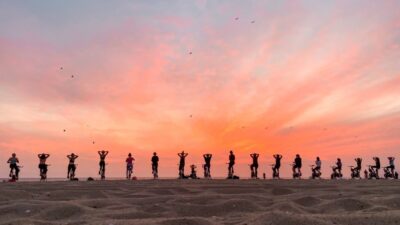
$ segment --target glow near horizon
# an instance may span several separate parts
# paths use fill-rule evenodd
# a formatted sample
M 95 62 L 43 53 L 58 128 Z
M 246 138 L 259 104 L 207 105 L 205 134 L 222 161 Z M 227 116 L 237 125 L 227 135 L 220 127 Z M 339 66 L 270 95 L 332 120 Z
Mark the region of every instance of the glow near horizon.
M 96 176 L 98 163 L 97 150 L 105 149 L 110 151 L 107 172 L 109 176 L 123 176 L 125 156 L 131 151 L 136 158 L 137 176 L 151 176 L 149 160 L 153 151 L 157 151 L 161 157 L 160 176 L 176 176 L 178 159 L 176 153 L 182 150 L 189 152 L 188 164 L 202 165 L 202 153 L 210 152 L 214 154 L 212 172 L 214 176 L 225 176 L 228 150 L 232 149 L 236 152 L 238 163 L 236 170 L 240 176 L 249 176 L 250 152 L 260 152 L 260 172 L 271 173 L 268 164 L 273 163 L 272 154 L 278 152 L 284 155 L 284 173 L 289 174 L 288 164 L 297 152 L 301 154 L 308 165 L 318 155 L 323 159 L 325 177 L 337 157 L 341 157 L 346 165 L 353 164 L 352 158 L 359 155 L 369 164 L 373 155 L 386 156 L 398 154 L 400 126 L 400 3 L 396 1 L 278 1 L 211 1 L 136 2 L 122 1 L 113 4 L 106 1 L 69 2 L 65 1 L 1 1 L 0 7 L 0 161 L 5 162 L 12 152 L 16 152 L 23 165 L 22 177 L 37 177 L 37 152 L 51 153 L 49 177 L 65 176 L 67 161 L 65 155 L 74 152 L 80 155 L 77 176 Z M 0 165 L 0 178 L 8 174 L 8 166 L 4 163 Z

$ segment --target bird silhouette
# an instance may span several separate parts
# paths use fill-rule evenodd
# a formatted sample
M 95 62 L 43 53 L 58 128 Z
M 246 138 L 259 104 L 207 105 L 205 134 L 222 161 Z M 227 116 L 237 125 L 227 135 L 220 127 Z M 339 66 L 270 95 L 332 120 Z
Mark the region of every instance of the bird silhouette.
M 236 17 L 235 20 L 238 20 L 239 18 L 240 17 Z
M 251 23 L 255 23 L 254 19 L 252 22 L 251 20 Z

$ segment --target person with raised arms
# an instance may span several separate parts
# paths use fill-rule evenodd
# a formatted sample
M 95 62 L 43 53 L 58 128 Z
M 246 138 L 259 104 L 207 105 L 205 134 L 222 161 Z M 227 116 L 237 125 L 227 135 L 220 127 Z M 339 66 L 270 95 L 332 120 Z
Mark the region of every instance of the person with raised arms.
M 252 178 L 256 178 L 257 180 L 258 176 L 258 160 L 259 154 L 257 153 L 252 153 L 253 154 L 250 154 L 251 159 L 252 157 L 252 164 L 250 166 L 251 172 L 251 176 Z
M 203 157 L 205 162 L 204 167 L 204 177 L 207 178 L 211 178 L 211 174 L 210 171 L 211 164 L 212 154 L 206 153 L 208 154 L 204 154 Z
M 100 151 L 98 151 L 99 157 L 100 157 L 99 168 L 99 175 L 101 175 L 101 179 L 105 179 L 105 165 L 106 167 L 105 159 L 109 152 L 104 150 Z
M 38 168 L 39 168 L 41 180 L 46 180 L 47 178 L 48 165 L 46 163 L 47 158 L 51 155 L 50 154 L 42 153 L 43 154 L 38 154 L 39 162 Z
M 67 157 L 69 160 L 67 176 L 67 178 L 71 179 L 71 180 L 75 178 L 75 176 L 76 166 L 75 161 L 79 156 L 74 154 L 74 153 L 69 154 L 71 155 L 67 155 Z
M 186 153 L 183 151 L 180 153 L 178 153 L 179 159 L 180 157 L 179 166 L 179 178 L 181 179 L 185 178 L 184 172 L 185 164 L 185 159 L 188 155 L 188 153 Z

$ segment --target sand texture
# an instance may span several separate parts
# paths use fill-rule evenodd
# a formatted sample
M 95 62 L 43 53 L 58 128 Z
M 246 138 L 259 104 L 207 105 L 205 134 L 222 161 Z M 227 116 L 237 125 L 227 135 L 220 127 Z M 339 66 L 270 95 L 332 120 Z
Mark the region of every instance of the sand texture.
M 229 224 L 267 225 L 400 225 L 400 180 L 238 180 L 141 180 L 143 181 L 42 182 L 0 183 L 0 224 L 77 224 L 103 224 L 107 225 L 130 224 L 189 225 Z

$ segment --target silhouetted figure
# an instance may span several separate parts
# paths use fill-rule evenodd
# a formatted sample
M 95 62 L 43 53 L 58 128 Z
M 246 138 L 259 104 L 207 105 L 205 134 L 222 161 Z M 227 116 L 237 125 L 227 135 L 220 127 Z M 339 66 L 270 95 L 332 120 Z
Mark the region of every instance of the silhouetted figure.
M 315 165 L 312 166 L 312 179 L 318 178 L 322 175 L 321 171 L 321 167 L 322 163 L 319 157 L 316 157 Z
M 99 175 L 100 175 L 102 180 L 106 179 L 105 178 L 105 165 L 106 167 L 105 159 L 109 152 L 107 151 L 101 150 L 103 151 L 98 151 L 99 157 L 100 157 L 99 168 Z
M 276 154 L 272 156 L 275 158 L 275 164 L 272 165 L 272 167 L 273 175 L 272 173 L 273 178 L 279 178 L 279 171 L 281 164 L 281 160 L 283 157 L 283 156 L 279 154 Z
M 135 160 L 131 153 L 129 153 L 127 158 L 126 161 L 127 168 L 126 173 L 126 177 L 127 179 L 131 179 L 131 178 L 133 171 L 133 163 Z
M 335 170 L 340 174 L 341 174 L 342 168 L 342 163 L 340 158 L 337 158 L 337 160 Z
M 296 157 L 295 157 L 292 169 L 293 171 L 293 178 L 300 178 L 302 174 L 301 171 L 302 164 L 302 160 L 299 154 L 296 154 Z
M 389 165 L 390 166 L 385 167 L 389 169 L 390 169 L 391 173 L 395 174 L 394 173 L 395 166 L 394 162 L 395 158 L 393 157 L 388 157 Z
M 14 175 L 15 176 L 15 180 L 18 180 L 19 176 L 19 174 L 20 170 L 18 165 L 19 161 L 18 158 L 17 158 L 15 153 L 13 153 L 11 157 L 8 159 L 7 163 L 9 163 L 10 171 L 9 177 L 11 177 L 11 179 Z M 15 171 L 15 175 L 14 173 Z
M 393 157 L 388 157 L 389 165 L 390 166 L 384 167 L 384 176 L 386 179 L 391 178 L 398 179 L 398 174 L 399 173 L 395 172 L 395 166 L 394 162 L 395 158 Z
M 178 153 L 179 159 L 180 157 L 179 166 L 179 178 L 181 179 L 185 178 L 184 172 L 185 164 L 185 159 L 188 155 L 188 153 L 186 153 L 183 151 L 180 153 Z
M 229 157 L 228 170 L 228 178 L 232 179 L 234 175 L 234 171 L 235 159 L 235 154 L 234 156 L 233 151 L 230 151 Z
M 379 179 L 379 170 L 381 166 L 379 157 L 373 157 L 373 159 L 375 162 L 375 166 L 370 166 L 372 167 L 370 168 L 375 170 L 376 178 L 377 179 Z
M 204 167 L 204 177 L 207 178 L 211 178 L 211 175 L 210 170 L 211 164 L 212 154 L 204 154 L 203 157 L 205 162 Z
M 46 180 L 47 178 L 48 165 L 46 163 L 47 158 L 51 155 L 44 153 L 40 154 L 38 154 L 39 162 L 38 168 L 39 168 L 41 180 Z
M 194 165 L 192 165 L 190 166 L 191 170 L 190 178 L 193 179 L 197 179 L 197 175 L 196 168 L 198 168 Z
M 74 154 L 74 153 L 69 154 L 71 155 L 67 155 L 67 157 L 69 160 L 68 168 L 67 177 L 68 178 L 71 180 L 73 180 L 75 177 L 75 173 L 76 169 L 75 158 L 76 160 L 79 156 Z
M 336 166 L 333 166 L 332 169 L 333 171 L 331 175 L 331 179 L 342 178 L 342 175 L 343 177 L 341 170 L 342 172 L 342 163 L 340 158 L 337 158 Z
M 360 172 L 362 168 L 362 159 L 360 158 L 356 158 L 354 159 L 356 162 L 356 166 L 351 166 L 351 176 L 353 179 L 356 178 L 361 178 Z
M 258 160 L 259 154 L 255 153 L 251 154 L 250 153 L 250 157 L 252 158 L 252 164 L 250 165 L 251 173 L 251 178 L 258 178 Z
M 152 158 L 151 157 L 152 167 L 152 172 L 154 179 L 157 179 L 158 177 L 158 167 L 159 157 L 158 157 L 156 152 L 154 152 Z

